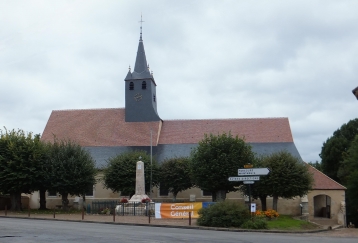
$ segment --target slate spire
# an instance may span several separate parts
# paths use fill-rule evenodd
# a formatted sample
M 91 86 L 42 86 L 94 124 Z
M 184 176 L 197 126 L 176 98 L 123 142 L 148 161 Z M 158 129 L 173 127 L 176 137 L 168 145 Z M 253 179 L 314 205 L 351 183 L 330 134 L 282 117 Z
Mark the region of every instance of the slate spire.
M 141 73 L 147 71 L 147 63 L 146 58 L 143 41 L 142 36 L 142 23 L 144 22 L 142 19 L 142 14 L 141 16 L 141 20 L 139 21 L 141 25 L 140 26 L 140 36 L 138 48 L 135 65 L 134 70 L 134 72 Z
M 145 71 L 147 71 L 147 64 L 145 52 L 142 37 L 142 32 L 140 38 L 138 48 L 135 65 L 134 70 L 134 72 L 141 73 Z
M 141 19 L 139 22 L 141 23 L 140 30 L 140 37 L 139 42 L 136 59 L 133 72 L 130 75 L 130 70 L 128 73 L 125 79 L 125 80 L 136 79 L 144 79 L 149 78 L 153 79 L 153 83 L 154 81 L 153 77 L 151 74 L 148 68 L 144 47 L 142 36 L 142 24 L 144 21 L 143 22 L 142 17 L 141 15 Z

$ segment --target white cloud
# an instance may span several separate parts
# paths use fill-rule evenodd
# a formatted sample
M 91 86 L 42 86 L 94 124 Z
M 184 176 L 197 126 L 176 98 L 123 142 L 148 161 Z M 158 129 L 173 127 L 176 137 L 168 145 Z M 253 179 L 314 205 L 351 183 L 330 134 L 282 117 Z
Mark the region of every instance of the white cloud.
M 124 107 L 124 80 L 129 64 L 133 67 L 138 43 L 140 14 L 143 13 L 143 37 L 147 58 L 157 83 L 158 111 L 163 119 L 235 118 L 264 117 L 288 117 L 297 147 L 305 161 L 320 160 L 319 155 L 323 142 L 344 123 L 357 117 L 357 102 L 351 92 L 357 85 L 358 30 L 357 2 L 348 0 L 334 1 L 210 1 L 206 0 L 171 2 L 162 0 L 148 1 L 109 1 L 0 1 L 0 8 L 0 45 L 0 126 L 41 133 L 52 110 L 59 109 Z

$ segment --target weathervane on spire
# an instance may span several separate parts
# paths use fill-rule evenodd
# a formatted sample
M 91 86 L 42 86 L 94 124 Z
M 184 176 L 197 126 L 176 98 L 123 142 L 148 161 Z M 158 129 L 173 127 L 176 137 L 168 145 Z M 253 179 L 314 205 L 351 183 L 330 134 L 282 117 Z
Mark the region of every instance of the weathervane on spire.
M 142 40 L 142 24 L 144 21 L 142 19 L 142 13 L 141 15 L 141 20 L 139 21 L 140 23 L 140 40 Z

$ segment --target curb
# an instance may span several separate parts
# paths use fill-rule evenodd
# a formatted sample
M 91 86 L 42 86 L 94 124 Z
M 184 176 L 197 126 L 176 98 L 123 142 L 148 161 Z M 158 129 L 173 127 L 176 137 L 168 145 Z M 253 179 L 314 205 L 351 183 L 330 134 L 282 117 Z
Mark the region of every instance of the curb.
M 165 225 L 148 224 L 136 223 L 129 223 L 111 222 L 89 221 L 76 220 L 64 219 L 40 218 L 19 217 L 7 216 L 0 216 L 0 218 L 24 219 L 33 220 L 38 220 L 61 221 L 66 222 L 89 223 L 106 224 L 117 225 L 140 226 L 152 227 L 165 228 L 174 228 L 187 229 L 206 230 L 217 231 L 240 232 L 246 232 L 269 233 L 283 233 L 285 234 L 289 233 L 293 234 L 302 233 L 316 233 L 323 232 L 340 228 L 340 226 L 335 227 L 331 227 L 331 229 L 304 230 L 300 231 L 284 230 L 260 230 L 248 229 L 226 228 L 213 227 L 197 226 L 187 226 Z

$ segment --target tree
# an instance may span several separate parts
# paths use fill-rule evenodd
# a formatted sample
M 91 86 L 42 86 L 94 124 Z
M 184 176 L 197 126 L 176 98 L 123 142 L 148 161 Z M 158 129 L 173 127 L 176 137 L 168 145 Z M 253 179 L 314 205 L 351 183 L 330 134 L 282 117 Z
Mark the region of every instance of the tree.
M 49 163 L 49 159 L 51 152 L 52 145 L 53 144 L 49 143 L 42 142 L 41 148 L 43 152 L 44 158 L 42 161 L 40 170 L 38 172 L 41 176 L 41 180 L 38 181 L 38 185 L 37 187 L 39 191 L 39 196 L 40 210 L 45 210 L 47 209 L 46 204 L 46 192 L 51 186 L 52 179 L 51 176 L 51 171 L 52 167 L 50 161 Z
M 353 141 L 355 137 L 358 133 L 358 119 L 353 119 L 355 120 L 350 120 L 347 124 L 343 124 L 340 129 L 336 130 L 333 134 L 333 136 L 327 139 L 324 143 L 321 151 L 320 156 L 322 160 L 321 165 L 322 163 L 322 171 L 328 176 L 338 182 L 342 182 L 341 181 L 337 174 L 339 170 L 340 166 L 344 159 L 344 157 L 348 150 L 352 141 Z
M 187 189 L 193 187 L 193 183 L 191 182 L 189 162 L 190 162 L 189 158 L 185 157 L 180 157 L 178 158 L 173 158 L 163 161 L 160 167 L 161 171 L 161 175 L 160 186 L 165 186 L 173 195 L 173 201 L 176 201 L 176 197 L 178 193 Z
M 33 136 L 32 132 L 26 134 L 21 128 L 17 131 L 13 130 L 9 131 L 5 129 L 5 131 L 0 131 L 0 188 L 3 193 L 10 194 L 11 202 L 11 208 L 14 210 L 22 210 L 21 199 L 21 193 L 30 193 L 38 189 L 42 179 L 41 166 L 43 164 L 45 155 L 43 149 L 43 145 L 40 140 L 40 136 L 38 135 Z
M 316 161 L 315 163 L 311 162 L 308 162 L 309 165 L 320 171 L 322 171 L 322 164 L 320 162 Z
M 212 193 L 213 201 L 222 200 L 226 199 L 226 192 L 235 191 L 237 190 L 233 187 L 241 184 L 238 182 L 232 182 L 228 181 L 228 177 L 237 175 L 239 168 L 243 168 L 245 164 L 252 164 L 255 158 L 250 145 L 246 144 L 245 141 L 237 136 L 233 137 L 230 132 L 229 134 L 223 133 L 223 134 L 215 136 L 211 134 L 207 135 L 205 134 L 204 139 L 199 142 L 198 146 L 192 152 L 190 166 L 192 177 L 194 184 L 204 190 L 211 191 Z
M 349 222 L 353 222 L 356 225 L 358 225 L 358 134 L 351 144 L 345 156 L 343 163 L 342 162 L 338 172 L 338 176 L 347 188 L 346 194 L 347 214 L 347 218 Z
M 150 156 L 143 151 L 135 151 L 131 152 L 126 152 L 119 155 L 108 160 L 107 166 L 103 171 L 103 178 L 102 178 L 105 188 L 110 189 L 114 192 L 121 192 L 122 195 L 132 195 L 135 193 L 136 173 L 136 164 L 140 159 L 144 164 L 145 188 L 146 193 L 150 191 L 150 176 L 152 171 L 152 186 L 158 185 L 159 181 L 159 167 L 155 159 L 152 160 L 152 169 L 150 162 Z
M 68 195 L 84 195 L 87 189 L 96 183 L 95 177 L 97 173 L 94 161 L 88 152 L 79 145 L 72 141 L 60 140 L 62 141 L 55 140 L 50 149 L 48 161 L 50 164 L 50 172 L 51 183 L 50 190 L 58 192 L 62 197 L 63 208 L 67 209 L 69 201 L 68 199 Z
M 313 180 L 313 176 L 309 173 L 308 169 L 307 164 L 303 163 L 300 159 L 296 158 L 286 151 L 280 151 L 264 157 L 262 162 L 265 167 L 269 168 L 270 172 L 267 176 L 262 176 L 262 181 L 259 181 L 257 190 L 259 195 L 268 195 L 273 197 L 273 209 L 277 211 L 277 206 L 278 198 L 281 197 L 287 199 L 292 199 L 293 197 L 306 195 L 312 186 Z

